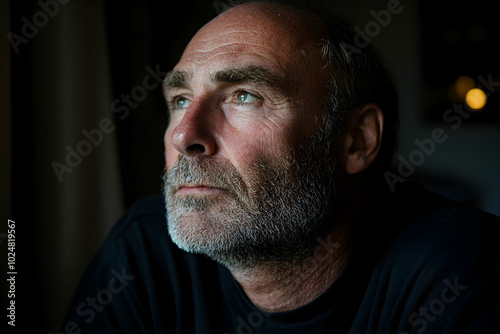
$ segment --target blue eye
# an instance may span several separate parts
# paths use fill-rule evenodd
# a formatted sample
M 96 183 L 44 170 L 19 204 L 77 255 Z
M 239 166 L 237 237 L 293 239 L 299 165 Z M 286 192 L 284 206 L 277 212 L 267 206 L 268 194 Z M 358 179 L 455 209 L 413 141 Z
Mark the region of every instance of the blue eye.
M 179 109 L 183 109 L 188 108 L 191 102 L 189 99 L 181 97 L 180 97 L 175 100 L 175 107 Z
M 250 103 L 255 101 L 258 100 L 258 97 L 247 92 L 238 92 L 236 98 L 239 103 Z

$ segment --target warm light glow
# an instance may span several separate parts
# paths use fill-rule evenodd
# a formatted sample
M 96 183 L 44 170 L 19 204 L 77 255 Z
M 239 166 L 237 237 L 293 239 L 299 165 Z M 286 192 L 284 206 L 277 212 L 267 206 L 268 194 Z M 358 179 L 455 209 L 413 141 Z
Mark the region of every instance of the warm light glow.
M 455 91 L 460 100 L 463 100 L 468 92 L 473 88 L 474 88 L 475 84 L 474 79 L 470 78 L 472 77 L 467 76 L 463 75 L 465 76 L 460 76 L 457 80 L 455 84 Z
M 469 90 L 466 95 L 465 100 L 467 104 L 471 109 L 478 110 L 484 107 L 486 103 L 487 99 L 487 97 L 484 91 L 478 88 L 474 88 L 474 89 Z
M 460 102 L 464 101 L 467 92 L 471 89 L 475 87 L 475 81 L 471 77 L 466 75 L 461 75 L 463 76 L 458 77 L 456 81 L 449 87 L 448 91 L 448 95 L 449 99 L 456 102 Z

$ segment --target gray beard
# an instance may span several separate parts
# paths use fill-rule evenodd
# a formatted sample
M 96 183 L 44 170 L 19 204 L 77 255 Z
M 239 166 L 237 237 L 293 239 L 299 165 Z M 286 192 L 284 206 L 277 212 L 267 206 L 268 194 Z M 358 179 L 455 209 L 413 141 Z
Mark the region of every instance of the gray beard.
M 292 263 L 302 261 L 312 254 L 318 243 L 318 239 L 325 236 L 333 226 L 334 222 L 327 220 L 333 210 L 337 191 L 336 152 L 330 131 L 325 126 L 300 148 L 286 155 L 287 163 L 278 165 L 265 159 L 257 161 L 239 172 L 229 162 L 209 157 L 196 157 L 188 158 L 181 156 L 178 162 L 164 174 L 164 193 L 166 201 L 168 230 L 171 238 L 178 247 L 188 252 L 204 254 L 230 268 L 239 268 L 250 267 L 266 263 Z M 198 183 L 225 190 L 222 196 L 198 197 L 200 196 L 182 197 L 176 196 L 177 189 L 185 183 Z M 246 176 L 247 183 L 243 180 L 242 175 Z

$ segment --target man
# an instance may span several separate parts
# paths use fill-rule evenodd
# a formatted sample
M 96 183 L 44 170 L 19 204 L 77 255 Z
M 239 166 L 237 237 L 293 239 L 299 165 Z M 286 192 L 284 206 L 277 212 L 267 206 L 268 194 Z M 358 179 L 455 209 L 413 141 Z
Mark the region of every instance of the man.
M 138 204 L 119 222 L 87 271 L 64 326 L 67 331 L 97 333 L 486 333 L 500 314 L 500 251 L 492 232 L 499 219 L 466 206 L 452 203 L 415 186 L 403 187 L 392 194 L 381 176 L 391 160 L 397 124 L 397 100 L 386 71 L 370 47 L 354 50 L 349 47 L 355 33 L 340 19 L 276 3 L 248 3 L 231 8 L 204 26 L 192 39 L 175 68 L 165 77 L 164 90 L 171 120 L 165 134 L 166 162 L 164 193 L 166 209 L 157 197 Z

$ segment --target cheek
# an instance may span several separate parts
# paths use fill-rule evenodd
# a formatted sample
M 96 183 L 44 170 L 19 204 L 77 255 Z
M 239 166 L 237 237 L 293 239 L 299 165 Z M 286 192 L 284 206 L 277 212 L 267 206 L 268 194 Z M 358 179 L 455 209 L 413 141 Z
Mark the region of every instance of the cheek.
M 263 122 L 254 120 L 246 126 L 231 130 L 226 132 L 226 136 L 222 139 L 221 144 L 225 157 L 238 169 L 253 165 L 257 162 L 262 160 L 279 162 L 284 161 L 285 152 L 287 152 L 291 144 L 287 139 L 286 131 L 275 123 Z
M 294 116 L 294 115 L 287 114 L 282 117 L 276 116 L 256 123 L 256 125 L 251 133 L 247 136 L 260 151 L 266 156 L 279 162 L 286 153 L 300 145 L 304 135 L 305 122 L 299 124 Z

